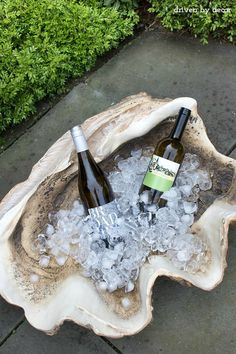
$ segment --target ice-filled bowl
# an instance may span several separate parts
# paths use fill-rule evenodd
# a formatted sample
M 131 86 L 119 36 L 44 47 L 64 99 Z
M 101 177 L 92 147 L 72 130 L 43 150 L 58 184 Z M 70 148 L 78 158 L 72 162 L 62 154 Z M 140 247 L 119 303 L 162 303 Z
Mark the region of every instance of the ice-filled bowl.
M 153 283 L 158 276 L 165 275 L 176 280 L 185 281 L 205 290 L 211 290 L 222 281 L 226 260 L 228 227 L 230 223 L 236 220 L 236 188 L 235 181 L 236 161 L 217 152 L 207 137 L 204 125 L 198 114 L 196 101 L 191 98 L 180 98 L 173 100 L 155 100 L 143 93 L 125 99 L 118 104 L 84 122 L 83 127 L 92 153 L 103 169 L 108 172 L 114 168 L 114 153 L 124 158 L 128 157 L 131 150 L 147 146 L 154 146 L 157 141 L 169 134 L 173 123 L 172 117 L 176 115 L 180 107 L 184 106 L 192 110 L 192 116 L 183 137 L 183 141 L 187 152 L 199 155 L 202 168 L 208 171 L 212 177 L 212 188 L 208 191 L 201 191 L 200 204 L 191 232 L 207 240 L 211 257 L 206 271 L 193 274 L 177 268 L 165 255 L 154 255 L 142 266 L 135 290 L 125 295 L 123 288 L 114 292 L 98 291 L 91 279 L 84 277 L 81 267 L 70 258 L 62 268 L 52 261 L 48 268 L 39 267 L 39 256 L 33 246 L 35 239 L 47 222 L 49 211 L 70 208 L 78 196 L 76 173 L 77 173 L 77 159 L 69 132 L 56 142 L 33 168 L 29 178 L 12 189 L 0 204 L 0 293 L 7 301 L 22 307 L 29 322 L 37 328 L 52 335 L 66 318 L 91 329 L 97 334 L 113 337 L 120 337 L 136 333 L 142 329 L 150 322 L 152 315 L 151 296 Z M 124 297 L 129 299 L 131 305 L 127 309 L 121 304 Z M 32 281 L 32 274 L 35 275 L 36 282 Z

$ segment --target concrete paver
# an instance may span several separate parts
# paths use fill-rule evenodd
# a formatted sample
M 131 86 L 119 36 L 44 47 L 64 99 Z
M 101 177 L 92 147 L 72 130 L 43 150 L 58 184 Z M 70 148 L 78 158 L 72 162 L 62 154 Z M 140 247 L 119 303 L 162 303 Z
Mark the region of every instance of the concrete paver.
M 236 148 L 231 152 L 230 157 L 236 160 Z
M 84 329 L 72 323 L 65 323 L 58 333 L 52 337 L 45 334 L 35 329 L 26 322 L 24 322 L 0 349 L 1 354 L 10 354 L 14 353 L 23 354 L 85 354 L 115 354 L 116 352 L 99 337 Z
M 21 321 L 24 317 L 23 311 L 22 309 L 15 306 L 11 305 L 5 301 L 1 296 L 0 299 L 0 344 L 4 338 L 14 329 L 15 325 Z
M 128 95 L 144 91 L 156 97 L 168 97 L 191 96 L 198 100 L 199 110 L 204 120 L 211 140 L 220 152 L 225 152 L 235 143 L 236 133 L 236 103 L 234 99 L 236 90 L 236 47 L 228 44 L 221 44 L 217 41 L 213 41 L 207 46 L 200 45 L 198 41 L 189 37 L 163 33 L 158 31 L 144 33 L 127 45 L 114 57 L 101 68 L 89 76 L 87 82 L 78 85 L 39 121 L 0 156 L 0 199 L 15 185 L 27 178 L 32 167 L 47 150 L 51 144 L 73 125 L 83 122 L 86 118 L 99 112 Z M 143 331 L 135 336 L 113 341 L 114 345 L 127 354 L 136 352 L 152 354 L 161 352 L 174 354 L 197 353 L 219 354 L 224 351 L 228 354 L 235 353 L 235 342 L 234 335 L 236 328 L 235 298 L 236 292 L 236 228 L 232 228 L 229 246 L 228 267 L 223 283 L 214 291 L 207 293 L 195 288 L 185 288 L 178 284 L 163 278 L 158 281 L 154 288 L 154 318 L 151 324 Z M 0 349 L 0 353 L 11 353 L 15 351 L 26 354 L 31 353 L 37 354 L 46 352 L 52 353 L 111 353 L 112 349 L 94 334 L 71 323 L 64 325 L 55 337 L 48 337 L 25 322 L 4 344 Z M 22 311 L 2 301 L 0 303 L 0 334 L 2 338 L 10 331 L 14 322 L 17 324 L 22 317 Z M 230 155 L 236 159 L 235 151 Z

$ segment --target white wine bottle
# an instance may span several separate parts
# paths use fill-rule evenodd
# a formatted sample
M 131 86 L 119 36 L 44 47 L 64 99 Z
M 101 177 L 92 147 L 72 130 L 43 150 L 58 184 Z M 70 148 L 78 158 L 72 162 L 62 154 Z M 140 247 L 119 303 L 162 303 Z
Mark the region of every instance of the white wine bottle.
M 108 225 L 113 223 L 116 218 L 116 208 L 114 195 L 111 186 L 104 173 L 95 161 L 88 148 L 88 145 L 81 126 L 76 126 L 71 129 L 71 133 L 77 153 L 78 159 L 78 187 L 81 200 L 88 214 L 97 219 L 98 223 L 103 223 Z
M 139 193 L 140 194 L 146 190 L 150 191 L 149 192 L 149 202 L 154 203 L 158 203 L 163 192 L 168 191 L 173 185 L 177 175 L 179 169 L 184 157 L 185 152 L 183 144 L 181 142 L 181 138 L 188 120 L 192 111 L 188 109 L 183 107 L 179 110 L 179 114 L 176 122 L 169 137 L 162 139 L 157 145 L 154 151 L 154 153 L 149 164 L 149 166 L 144 178 Z

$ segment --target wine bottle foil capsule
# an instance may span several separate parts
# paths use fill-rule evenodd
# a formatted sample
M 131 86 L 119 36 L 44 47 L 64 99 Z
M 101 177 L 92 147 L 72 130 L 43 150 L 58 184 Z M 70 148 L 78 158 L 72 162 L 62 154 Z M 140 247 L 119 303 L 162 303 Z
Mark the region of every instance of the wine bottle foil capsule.
M 77 152 L 80 152 L 88 150 L 88 145 L 83 131 L 81 127 L 82 126 L 76 126 L 70 129 L 72 130 L 70 130 L 73 140 Z

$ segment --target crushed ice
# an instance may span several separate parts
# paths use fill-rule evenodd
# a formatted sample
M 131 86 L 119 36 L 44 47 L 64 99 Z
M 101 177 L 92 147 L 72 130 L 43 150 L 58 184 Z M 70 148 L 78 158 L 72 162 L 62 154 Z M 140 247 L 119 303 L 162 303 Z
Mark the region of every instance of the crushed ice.
M 192 273 L 200 271 L 205 271 L 208 260 L 208 248 L 206 243 L 197 236 L 192 234 L 190 228 L 194 221 L 194 215 L 197 211 L 200 190 L 207 190 L 211 188 L 212 184 L 209 173 L 199 168 L 199 161 L 197 156 L 187 152 L 174 186 L 161 197 L 167 201 L 165 207 L 159 208 L 155 205 L 149 203 L 149 192 L 145 191 L 139 198 L 138 192 L 148 165 L 153 147 L 131 151 L 131 156 L 124 160 L 116 155 L 115 161 L 116 167 L 108 176 L 116 197 L 116 203 L 110 204 L 118 216 L 112 225 L 101 225 L 91 217 L 84 214 L 84 209 L 80 201 L 75 201 L 71 210 L 62 210 L 50 213 L 49 218 L 50 223 L 46 227 L 44 232 L 37 237 L 37 248 L 40 254 L 39 265 L 44 268 L 49 266 L 50 259 L 54 258 L 59 266 L 63 266 L 70 256 L 83 267 L 83 275 L 94 280 L 98 289 L 112 292 L 119 288 L 125 288 L 125 292 L 133 291 L 135 282 L 138 277 L 141 265 L 148 260 L 148 256 L 156 252 L 165 254 L 177 268 Z M 145 203 L 144 211 L 140 212 L 139 203 Z M 125 297 L 123 306 L 127 308 L 129 304 Z M 107 247 L 107 239 L 110 247 Z

